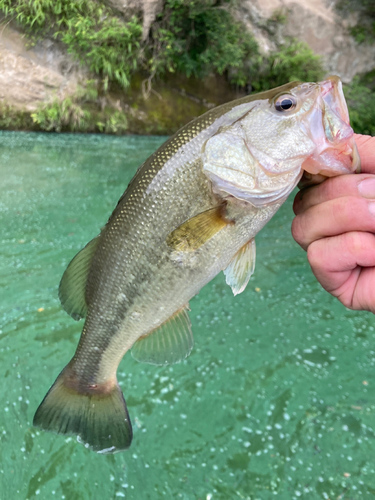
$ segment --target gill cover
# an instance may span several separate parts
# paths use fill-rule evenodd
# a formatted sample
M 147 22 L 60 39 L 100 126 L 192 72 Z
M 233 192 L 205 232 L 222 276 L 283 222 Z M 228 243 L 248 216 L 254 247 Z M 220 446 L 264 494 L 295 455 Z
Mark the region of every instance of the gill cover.
M 274 158 L 257 148 L 249 139 L 249 133 L 258 114 L 264 115 L 264 111 L 257 106 L 246 115 L 232 125 L 222 128 L 206 142 L 203 153 L 203 170 L 212 182 L 214 192 L 224 192 L 258 207 L 286 198 L 297 184 L 301 176 L 300 162 L 293 161 L 285 162 L 284 158 Z M 274 121 L 274 117 L 268 112 L 270 121 Z

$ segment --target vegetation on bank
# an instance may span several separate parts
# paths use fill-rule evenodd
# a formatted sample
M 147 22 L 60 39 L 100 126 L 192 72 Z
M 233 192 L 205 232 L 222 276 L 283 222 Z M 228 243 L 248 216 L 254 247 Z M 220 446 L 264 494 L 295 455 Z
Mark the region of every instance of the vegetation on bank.
M 0 0 L 0 10 L 10 19 L 14 19 L 19 25 L 23 27 L 31 42 L 35 42 L 38 38 L 48 36 L 62 42 L 67 47 L 67 51 L 93 72 L 102 78 L 104 86 L 108 88 L 108 82 L 112 81 L 117 82 L 124 87 L 129 85 L 132 72 L 136 71 L 140 53 L 140 43 L 142 32 L 142 26 L 136 16 L 125 22 L 113 14 L 111 10 L 102 3 L 90 0 Z
M 140 17 L 121 18 L 100 0 L 0 0 L 0 11 L 23 28 L 32 44 L 42 37 L 51 37 L 66 45 L 68 51 L 95 75 L 97 79 L 89 81 L 72 96 L 45 104 L 30 116 L 5 107 L 0 108 L 0 128 L 8 128 L 7 123 L 12 123 L 12 128 L 29 128 L 31 119 L 33 128 L 51 131 L 79 131 L 123 133 L 127 130 L 147 132 L 147 123 L 142 129 L 142 112 L 148 121 L 159 125 L 149 130 L 155 132 L 170 133 L 181 125 L 186 116 L 182 112 L 175 124 L 165 119 L 166 105 L 162 101 L 167 98 L 172 109 L 176 100 L 181 100 L 181 95 L 160 90 L 175 75 L 198 82 L 213 74 L 220 75 L 227 83 L 227 88 L 234 90 L 240 95 L 246 92 L 269 89 L 291 80 L 318 81 L 324 73 L 320 58 L 305 44 L 291 39 L 267 55 L 262 54 L 254 38 L 233 13 L 236 0 L 165 0 L 163 9 L 154 23 L 146 40 L 142 40 L 142 23 Z M 375 123 L 375 110 L 365 104 L 375 96 L 363 80 L 357 79 L 347 90 L 357 131 L 373 130 L 371 123 Z M 198 106 L 187 100 L 194 113 L 204 112 L 211 104 L 220 104 L 220 100 L 210 104 L 208 93 L 199 98 Z M 133 96 L 142 92 L 144 97 L 152 96 L 156 105 L 145 104 Z M 285 21 L 285 17 L 279 15 L 270 20 L 270 25 Z M 363 126 L 362 113 L 367 117 Z M 10 115 L 17 121 L 11 122 Z
M 265 82 L 272 81 L 271 86 L 283 83 L 290 77 L 304 80 L 321 76 L 322 70 L 319 59 L 306 45 L 293 41 L 267 56 L 261 54 L 257 43 L 249 31 L 234 16 L 232 12 L 235 0 L 165 0 L 163 10 L 153 24 L 147 39 L 142 41 L 142 20 L 134 16 L 127 21 L 120 19 L 106 4 L 93 0 L 0 0 L 0 10 L 24 28 L 32 41 L 44 36 L 49 36 L 65 44 L 68 52 L 102 79 L 104 91 L 114 83 L 125 89 L 129 86 L 135 73 L 141 71 L 151 78 L 160 78 L 169 73 L 179 72 L 188 77 L 203 78 L 213 72 L 226 75 L 230 83 L 239 87 L 250 86 L 258 90 L 264 87 Z
M 342 12 L 345 16 L 352 15 L 355 19 L 355 24 L 349 28 L 350 31 L 358 43 L 371 43 L 375 42 L 375 4 L 374 0 L 340 0 L 337 4 L 337 9 Z

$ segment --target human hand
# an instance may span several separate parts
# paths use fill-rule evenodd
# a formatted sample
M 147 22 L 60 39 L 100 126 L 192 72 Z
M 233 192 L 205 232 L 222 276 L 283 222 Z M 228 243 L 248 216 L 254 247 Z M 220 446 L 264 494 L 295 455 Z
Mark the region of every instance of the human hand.
M 293 209 L 296 215 L 292 225 L 292 236 L 307 252 L 308 260 L 314 274 L 324 289 L 336 297 L 348 308 L 360 310 L 369 310 L 375 314 L 375 137 L 356 134 L 355 139 L 361 159 L 361 174 L 344 175 L 327 179 L 319 185 L 302 190 L 295 197 Z

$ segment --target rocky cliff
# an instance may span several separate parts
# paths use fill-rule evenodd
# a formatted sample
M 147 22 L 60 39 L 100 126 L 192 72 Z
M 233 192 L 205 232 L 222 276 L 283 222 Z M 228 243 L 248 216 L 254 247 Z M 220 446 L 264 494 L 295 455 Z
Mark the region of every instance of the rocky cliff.
M 31 46 L 27 37 L 14 25 L 2 19 L 0 33 L 0 101 L 15 108 L 30 111 L 34 111 L 41 102 L 46 102 L 56 97 L 63 99 L 76 91 L 78 83 L 85 80 L 88 72 L 67 54 L 64 47 L 51 39 L 44 39 Z

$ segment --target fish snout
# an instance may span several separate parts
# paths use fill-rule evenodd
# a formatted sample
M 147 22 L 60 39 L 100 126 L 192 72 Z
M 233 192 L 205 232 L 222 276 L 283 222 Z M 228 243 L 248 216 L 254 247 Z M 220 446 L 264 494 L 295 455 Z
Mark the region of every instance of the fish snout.
M 319 118 L 319 113 L 315 115 L 315 122 L 312 128 L 314 141 L 316 143 L 317 149 L 313 155 L 305 160 L 302 167 L 307 173 L 312 174 L 311 178 L 305 179 L 309 184 L 321 182 L 324 177 L 329 177 L 341 174 L 356 172 L 360 171 L 360 160 L 354 137 L 354 132 L 350 125 L 348 110 L 342 88 L 341 80 L 336 76 L 330 76 L 325 81 L 319 82 L 320 92 L 320 121 Z

